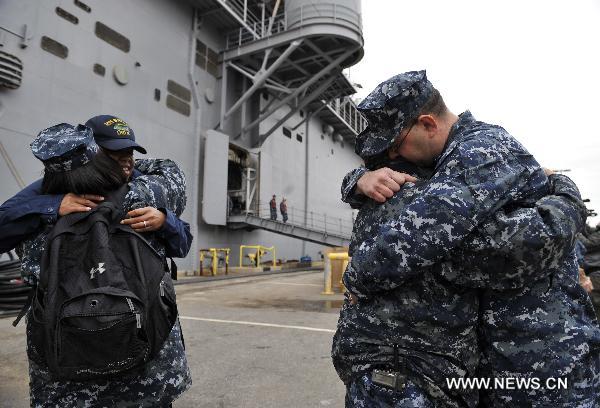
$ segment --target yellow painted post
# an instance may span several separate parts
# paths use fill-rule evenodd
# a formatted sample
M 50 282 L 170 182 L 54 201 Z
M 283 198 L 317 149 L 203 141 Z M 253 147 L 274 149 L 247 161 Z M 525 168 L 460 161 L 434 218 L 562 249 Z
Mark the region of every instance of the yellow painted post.
M 199 251 L 200 253 L 199 270 L 200 276 L 203 276 L 203 267 L 204 253 L 202 249 Z
M 324 290 L 321 294 L 329 295 L 334 293 L 332 289 L 332 280 L 333 278 L 332 273 L 331 260 L 343 260 L 343 267 L 344 271 L 347 265 L 349 257 L 347 252 L 339 252 L 337 253 L 331 253 L 327 254 L 325 261 L 324 282 Z
M 324 268 L 324 291 L 320 294 L 327 295 L 331 295 L 335 293 L 332 291 L 331 278 L 332 273 L 331 268 L 331 260 L 329 256 L 325 257 Z
M 243 248 L 246 246 L 244 245 L 240 245 L 240 255 L 239 266 L 241 269 L 242 265 L 243 253 Z
M 274 246 L 270 247 L 266 247 L 261 245 L 240 245 L 240 267 L 242 267 L 243 257 L 243 249 L 247 248 L 256 250 L 255 258 L 256 262 L 256 266 L 261 266 L 261 258 L 267 251 L 271 251 L 273 258 L 273 266 L 276 266 L 276 252 Z
M 228 271 L 229 255 L 230 249 L 228 248 L 226 249 L 225 266 L 225 275 L 229 274 L 228 273 Z
M 215 248 L 211 248 L 212 256 L 212 275 L 215 276 L 217 275 L 217 268 L 218 264 L 217 251 Z

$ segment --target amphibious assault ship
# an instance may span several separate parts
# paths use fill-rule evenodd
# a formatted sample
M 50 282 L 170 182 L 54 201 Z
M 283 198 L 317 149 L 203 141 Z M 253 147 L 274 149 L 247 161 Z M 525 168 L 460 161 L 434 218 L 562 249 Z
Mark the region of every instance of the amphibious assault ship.
M 306 255 L 317 259 L 324 246 L 338 246 L 348 243 L 353 221 L 353 211 L 339 201 L 339 187 L 344 174 L 361 163 L 354 151 L 354 138 L 366 125 L 350 96 L 356 89 L 342 71 L 363 58 L 360 0 L 266 0 L 1 0 L 0 7 L 0 203 L 40 176 L 43 168 L 30 152 L 29 145 L 39 130 L 60 122 L 81 123 L 98 114 L 111 114 L 126 119 L 150 157 L 173 158 L 183 169 L 187 178 L 188 204 L 182 218 L 190 224 L 195 238 L 189 257 L 180 262 L 180 269 L 197 270 L 199 249 L 208 247 L 231 248 L 232 259 L 237 259 L 240 244 L 276 246 L 278 259 L 297 259 Z M 273 195 L 287 198 L 289 222 L 269 220 L 269 202 Z

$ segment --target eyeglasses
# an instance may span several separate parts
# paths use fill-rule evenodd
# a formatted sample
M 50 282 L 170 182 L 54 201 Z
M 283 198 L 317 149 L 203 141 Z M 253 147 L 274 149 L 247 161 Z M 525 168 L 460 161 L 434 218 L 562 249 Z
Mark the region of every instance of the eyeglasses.
M 417 121 L 413 121 L 408 131 L 401 141 L 394 146 L 394 149 L 397 153 L 400 148 L 409 135 L 412 129 L 416 122 Z

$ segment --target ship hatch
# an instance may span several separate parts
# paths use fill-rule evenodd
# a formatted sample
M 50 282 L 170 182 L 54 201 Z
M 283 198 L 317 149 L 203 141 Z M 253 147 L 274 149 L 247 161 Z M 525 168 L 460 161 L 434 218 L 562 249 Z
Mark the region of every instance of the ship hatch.
M 206 135 L 204 149 L 203 187 L 202 204 L 202 218 L 207 224 L 216 225 L 226 225 L 227 210 L 228 206 L 227 194 L 228 172 L 229 135 L 213 130 L 208 130 Z

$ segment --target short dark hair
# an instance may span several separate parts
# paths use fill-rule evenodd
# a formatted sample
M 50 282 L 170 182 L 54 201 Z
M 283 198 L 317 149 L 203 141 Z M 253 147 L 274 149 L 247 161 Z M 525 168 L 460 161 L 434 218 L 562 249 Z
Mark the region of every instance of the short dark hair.
M 80 194 L 97 194 L 104 195 L 119 188 L 126 183 L 127 179 L 119 164 L 102 152 L 98 152 L 89 163 L 81 167 L 65 172 L 51 172 L 45 171 L 42 186 L 42 194 L 65 194 L 69 193 Z
M 448 112 L 448 109 L 440 93 L 436 88 L 432 88 L 432 94 L 422 107 L 417 115 L 409 121 L 408 120 L 407 125 L 401 130 L 412 128 L 417 123 L 419 116 L 431 114 L 438 116 L 440 116 Z M 398 134 L 394 140 L 392 145 L 387 149 L 397 149 L 399 144 L 404 141 L 399 138 Z M 370 165 L 372 167 L 376 167 L 379 165 L 377 161 L 373 161 Z M 380 160 L 386 160 L 387 150 Z M 370 169 L 369 164 L 365 166 Z
M 432 94 L 428 100 L 425 103 L 414 120 L 415 121 L 421 115 L 433 114 L 439 116 L 445 114 L 448 110 L 448 109 L 439 91 L 435 88 L 432 89 Z

